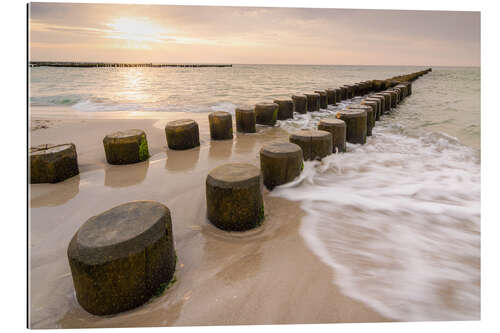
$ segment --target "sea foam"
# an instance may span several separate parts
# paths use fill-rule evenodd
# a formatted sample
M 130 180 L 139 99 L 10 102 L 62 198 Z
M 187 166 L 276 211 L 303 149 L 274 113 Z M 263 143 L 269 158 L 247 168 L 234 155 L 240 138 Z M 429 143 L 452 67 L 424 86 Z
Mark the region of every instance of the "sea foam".
M 292 183 L 276 188 L 271 194 L 300 202 L 305 213 L 300 230 L 305 242 L 323 262 L 333 268 L 333 280 L 346 295 L 361 301 L 380 313 L 392 319 L 407 321 L 440 320 L 472 320 L 480 318 L 480 164 L 477 150 L 461 145 L 455 138 L 435 133 L 415 137 L 405 134 L 403 129 L 382 120 L 374 130 L 374 134 L 364 146 L 348 144 L 349 153 L 332 155 L 319 162 L 306 162 L 303 174 Z

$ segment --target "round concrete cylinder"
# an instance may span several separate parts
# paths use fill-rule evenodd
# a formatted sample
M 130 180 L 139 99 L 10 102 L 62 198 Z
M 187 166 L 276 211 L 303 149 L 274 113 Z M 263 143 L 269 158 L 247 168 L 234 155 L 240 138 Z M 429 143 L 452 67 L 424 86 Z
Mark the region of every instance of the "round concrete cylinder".
M 344 85 L 344 86 L 346 89 L 346 95 L 347 99 L 353 98 L 354 96 L 354 89 L 352 85 Z
M 379 108 L 377 101 L 371 101 L 369 100 L 365 99 L 360 102 L 361 105 L 366 105 L 372 107 L 374 111 L 374 121 L 378 120 L 377 119 L 378 111 L 378 106 Z M 374 125 L 375 127 L 375 124 Z
M 358 144 L 366 144 L 367 128 L 367 112 L 363 110 L 342 110 L 337 113 L 337 118 L 343 120 L 346 124 L 346 140 L 351 143 Z
M 94 315 L 110 315 L 137 307 L 148 301 L 161 287 L 172 279 L 175 270 L 176 258 L 173 240 L 171 218 L 169 208 L 159 203 L 151 201 L 135 201 L 120 205 L 91 218 L 82 225 L 71 240 L 67 252 L 77 299 L 79 303 L 85 310 Z
M 210 135 L 212 140 L 225 140 L 233 138 L 232 117 L 230 113 L 222 111 L 211 112 L 208 116 L 210 131 Z
M 77 175 L 79 174 L 79 170 L 78 166 L 76 148 L 73 143 L 56 145 L 52 144 L 45 144 L 30 148 L 29 157 L 30 155 L 30 183 L 56 183 Z
M 130 130 L 115 132 L 105 136 L 103 140 L 104 148 L 107 161 L 110 164 L 129 164 L 143 161 L 149 158 L 148 144 L 145 132 L 137 129 Z
M 365 98 L 361 103 L 361 104 L 365 104 L 374 103 L 376 106 L 376 111 L 375 120 L 378 121 L 380 120 L 381 110 L 382 105 L 382 101 L 381 100 L 376 98 L 368 97 L 369 98 Z
M 380 103 L 379 113 L 379 117 L 385 113 L 385 100 L 384 96 L 378 95 L 373 94 L 368 97 L 375 100 L 378 100 Z
M 396 91 L 392 90 L 388 90 L 387 92 L 391 95 L 391 108 L 395 108 L 397 106 L 398 100 L 398 93 Z
M 303 156 L 302 149 L 298 145 L 291 143 L 280 143 L 269 143 L 260 149 L 260 162 L 264 185 L 270 190 L 277 186 L 290 182 L 300 175 L 303 168 Z
M 342 96 L 341 89 L 337 88 L 335 90 L 335 96 L 336 104 L 341 102 L 342 98 Z
M 235 109 L 236 123 L 237 131 L 243 133 L 256 133 L 256 120 L 255 111 L 253 107 L 239 107 Z
M 262 125 L 273 126 L 276 124 L 278 117 L 278 112 L 279 106 L 275 103 L 259 103 L 255 105 L 256 123 Z
M 297 132 L 290 135 L 289 141 L 298 145 L 302 148 L 304 160 L 320 160 L 324 157 L 332 153 L 333 150 L 332 145 L 332 137 L 331 133 L 325 131 L 319 130 L 302 130 Z
M 339 88 L 341 92 L 341 100 L 346 100 L 348 98 L 347 95 L 347 88 L 344 86 L 343 86 Z
M 336 90 L 334 89 L 325 89 L 327 96 L 327 101 L 328 105 L 336 105 L 337 100 L 336 99 Z
M 318 130 L 322 130 L 331 133 L 332 137 L 332 153 L 341 152 L 345 152 L 346 148 L 346 125 L 344 121 L 340 119 L 334 118 L 324 118 L 319 122 L 318 126 Z
M 292 99 L 277 99 L 273 101 L 275 102 L 273 103 L 278 104 L 278 120 L 294 119 L 293 118 L 293 103 Z
M 192 148 L 196 147 L 200 145 L 199 136 L 199 131 L 198 124 L 194 120 L 186 119 L 181 119 L 169 122 L 168 122 L 165 128 L 167 143 L 169 148 L 175 150 L 183 150 Z
M 245 231 L 256 227 L 260 225 L 264 217 L 264 210 L 262 194 L 262 177 L 259 169 L 253 165 L 241 163 L 233 163 L 220 166 L 212 170 L 208 175 L 206 181 L 207 217 L 212 224 L 221 229 L 227 231 Z
M 317 93 L 306 93 L 305 95 L 307 99 L 307 109 L 309 112 L 318 111 L 320 110 L 320 95 Z
M 387 92 L 384 91 L 384 92 L 377 93 L 376 95 L 383 96 L 385 101 L 385 112 L 390 111 L 391 107 L 391 94 Z
M 365 110 L 367 113 L 367 136 L 371 136 L 372 134 L 372 130 L 375 125 L 375 121 L 376 115 L 375 117 L 376 112 L 374 107 L 368 105 L 354 104 L 353 105 L 349 105 L 347 109 L 350 110 L 356 109 L 359 110 Z
M 293 95 L 292 98 L 292 100 L 294 104 L 294 111 L 298 113 L 303 114 L 307 113 L 307 97 L 304 95 Z
M 327 109 L 328 103 L 328 99 L 326 91 L 315 91 L 315 93 L 319 94 L 319 99 L 320 109 Z

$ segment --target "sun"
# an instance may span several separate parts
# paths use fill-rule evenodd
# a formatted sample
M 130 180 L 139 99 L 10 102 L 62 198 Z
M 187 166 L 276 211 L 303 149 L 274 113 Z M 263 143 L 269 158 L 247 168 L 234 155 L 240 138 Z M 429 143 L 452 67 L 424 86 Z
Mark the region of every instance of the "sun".
M 142 18 L 134 18 L 123 17 L 112 20 L 112 22 L 105 24 L 111 29 L 109 32 L 109 38 L 119 39 L 139 43 L 158 43 L 162 42 L 169 32 L 166 28 L 156 24 L 148 19 Z

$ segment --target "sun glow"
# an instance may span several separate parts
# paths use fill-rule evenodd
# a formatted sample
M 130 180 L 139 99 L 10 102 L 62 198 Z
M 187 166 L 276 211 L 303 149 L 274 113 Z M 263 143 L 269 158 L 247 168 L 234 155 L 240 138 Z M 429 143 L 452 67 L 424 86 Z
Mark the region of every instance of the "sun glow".
M 106 25 L 112 29 L 109 32 L 109 38 L 120 39 L 135 43 L 159 43 L 165 40 L 172 31 L 171 31 L 146 19 L 121 17 Z

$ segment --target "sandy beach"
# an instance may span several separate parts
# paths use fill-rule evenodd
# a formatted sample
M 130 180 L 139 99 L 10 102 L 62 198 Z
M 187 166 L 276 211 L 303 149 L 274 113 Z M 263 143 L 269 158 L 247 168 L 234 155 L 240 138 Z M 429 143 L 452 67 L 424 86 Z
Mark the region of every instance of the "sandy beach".
M 273 128 L 259 127 L 256 134 L 235 134 L 234 140 L 210 141 L 207 113 L 152 113 L 116 112 L 86 113 L 61 108 L 60 112 L 46 107 L 31 107 L 30 145 L 73 142 L 77 149 L 80 175 L 57 184 L 30 184 L 30 229 L 29 233 L 30 269 L 30 324 L 32 328 L 66 328 L 270 324 L 373 322 L 390 321 L 363 304 L 344 295 L 334 283 L 335 272 L 321 261 L 306 245 L 298 230 L 303 214 L 298 203 L 271 196 L 264 189 L 265 221 L 262 227 L 246 233 L 226 233 L 215 228 L 206 220 L 205 177 L 211 169 L 228 162 L 247 162 L 259 166 L 259 150 L 263 144 L 274 141 L 288 141 L 288 132 L 278 127 Z M 155 200 L 168 206 L 171 210 L 175 245 L 178 259 L 175 275 L 176 281 L 170 289 L 139 308 L 113 316 L 99 317 L 86 313 L 76 301 L 66 251 L 71 237 L 87 219 L 119 204 L 134 200 Z M 105 135 L 114 131 L 134 128 L 146 131 L 151 156 L 148 161 L 132 165 L 112 166 L 106 163 L 102 142 Z M 166 145 L 164 127 L 167 121 L 189 117 L 199 123 L 201 147 L 186 151 L 171 151 Z

